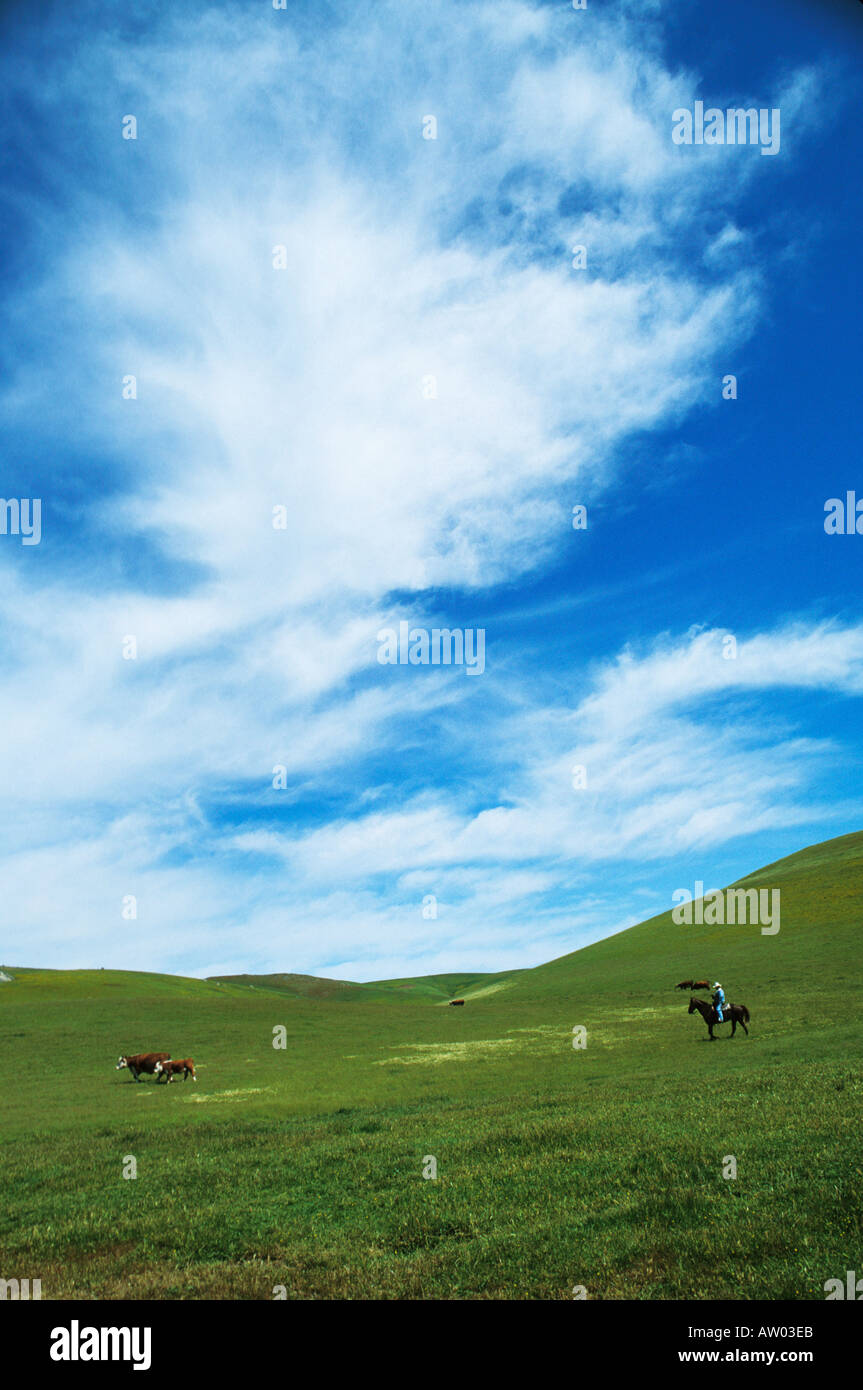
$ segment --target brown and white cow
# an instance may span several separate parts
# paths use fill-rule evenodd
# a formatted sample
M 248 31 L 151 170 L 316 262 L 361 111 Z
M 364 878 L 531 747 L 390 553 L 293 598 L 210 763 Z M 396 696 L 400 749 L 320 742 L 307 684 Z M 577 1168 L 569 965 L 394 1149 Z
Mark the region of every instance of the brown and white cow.
M 193 1082 L 197 1080 L 195 1072 L 194 1061 L 190 1058 L 180 1060 L 169 1060 L 164 1062 L 162 1069 L 162 1074 L 165 1075 L 167 1082 L 170 1083 L 175 1075 L 182 1073 L 184 1082 L 188 1076 L 192 1076 Z
M 170 1060 L 170 1054 L 162 1052 L 139 1054 L 129 1056 L 123 1055 L 119 1059 L 116 1069 L 129 1068 L 134 1081 L 138 1081 L 141 1074 L 155 1074 L 157 1079 L 164 1068 L 164 1064 Z

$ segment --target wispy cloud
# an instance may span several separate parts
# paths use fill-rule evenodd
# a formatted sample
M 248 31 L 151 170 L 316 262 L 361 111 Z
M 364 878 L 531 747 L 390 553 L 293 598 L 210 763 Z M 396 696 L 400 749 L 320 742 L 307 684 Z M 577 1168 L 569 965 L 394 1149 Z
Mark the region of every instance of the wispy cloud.
M 720 660 L 709 632 L 681 643 L 646 633 L 642 653 L 606 654 L 567 711 L 536 696 L 505 640 L 477 695 L 447 671 L 424 683 L 377 667 L 375 633 L 398 617 L 474 624 L 489 595 L 560 558 L 570 502 L 599 496 L 632 466 L 626 448 L 634 435 L 672 427 L 713 398 L 720 366 L 747 341 L 761 313 L 762 273 L 734 211 L 754 165 L 721 175 L 707 156 L 683 162 L 669 138 L 670 111 L 697 93 L 697 76 L 673 70 L 643 9 L 580 18 L 533 4 L 400 3 L 361 4 L 332 26 L 246 4 L 155 14 L 132 40 L 99 4 L 59 19 L 50 54 L 25 27 L 3 73 L 46 127 L 77 111 L 72 160 L 39 143 L 12 200 L 32 257 L 27 282 L 4 287 L 17 362 L 0 404 L 12 436 L 24 440 L 45 498 L 45 539 L 37 551 L 0 550 L 7 664 L 0 680 L 0 718 L 8 746 L 6 807 L 16 813 L 1 868 L 11 918 L 46 962 L 137 961 L 118 914 L 123 896 L 137 895 L 156 963 L 194 970 L 229 963 L 385 973 L 386 963 L 534 961 L 572 922 L 571 878 L 614 856 L 646 856 L 808 818 L 807 770 L 826 745 L 748 714 L 731 729 L 703 706 L 712 697 L 794 687 L 859 694 L 859 629 L 790 627 L 743 640 L 734 663 Z M 579 879 L 582 933 L 608 930 L 627 914 Z M 419 916 L 415 897 L 425 881 L 439 885 L 438 927 Z M 786 99 L 807 122 L 809 71 L 789 78 Z M 588 791 L 572 791 L 569 765 L 588 764 Z M 281 803 L 271 781 L 277 764 L 291 783 Z M 120 139 L 126 113 L 138 118 L 138 140 Z M 572 268 L 573 244 L 587 245 L 587 270 Z M 137 399 L 120 395 L 127 374 L 137 378 Z M 181 923 L 186 945 L 181 959 L 170 945 Z M 437 119 L 437 139 L 422 138 L 426 115 Z

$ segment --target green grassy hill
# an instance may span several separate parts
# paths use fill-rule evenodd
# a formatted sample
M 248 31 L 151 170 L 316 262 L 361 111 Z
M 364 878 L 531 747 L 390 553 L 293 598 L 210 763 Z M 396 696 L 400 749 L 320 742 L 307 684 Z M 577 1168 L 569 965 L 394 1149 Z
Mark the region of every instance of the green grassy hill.
M 239 975 L 210 977 L 212 981 L 241 985 L 250 988 L 271 990 L 291 997 L 350 1002 L 395 1000 L 409 998 L 416 1001 L 448 1002 L 453 998 L 462 997 L 466 991 L 498 979 L 497 975 L 471 974 L 449 974 L 363 983 L 351 982 L 297 974 L 274 973 L 263 975 Z
M 530 971 L 356 984 L 291 975 L 198 980 L 131 972 L 15 970 L 0 988 L 0 1084 L 3 1096 L 0 1270 L 4 1277 L 42 1277 L 44 1297 L 271 1297 L 279 1284 L 293 1297 L 570 1297 L 577 1284 L 592 1298 L 822 1298 L 824 1280 L 863 1267 L 859 923 L 863 908 L 863 833 L 809 848 L 743 879 L 739 886 L 781 889 L 781 930 L 769 937 L 756 926 L 676 926 L 669 913 Z M 721 979 L 730 998 L 750 1007 L 752 1034 L 711 1043 L 674 983 L 699 976 Z M 119 1052 L 146 1048 L 195 1057 L 200 1082 L 159 1086 L 112 1070 Z M 572 1048 L 575 1026 L 587 1029 L 585 1049 Z M 273 1048 L 274 1030 L 284 1029 L 285 1048 Z M 453 995 L 467 999 L 465 1008 L 445 1007 Z

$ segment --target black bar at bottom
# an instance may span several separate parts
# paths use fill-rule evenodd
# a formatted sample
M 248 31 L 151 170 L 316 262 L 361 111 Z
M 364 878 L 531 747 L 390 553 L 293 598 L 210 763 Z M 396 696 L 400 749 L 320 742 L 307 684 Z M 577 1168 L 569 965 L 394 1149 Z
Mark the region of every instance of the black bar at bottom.
M 9 1301 L 0 1306 L 0 1322 L 7 1348 L 15 1347 L 16 1373 L 46 1372 L 53 1378 L 92 1377 L 102 1371 L 157 1376 L 241 1373 L 247 1380 L 279 1369 L 294 1377 L 308 1356 L 326 1368 L 329 1379 L 341 1360 L 346 1372 L 356 1376 L 376 1363 L 380 1372 L 423 1379 L 458 1367 L 487 1381 L 496 1361 L 511 1376 L 513 1356 L 562 1357 L 575 1375 L 586 1357 L 639 1374 L 680 1369 L 695 1376 L 704 1367 L 760 1366 L 767 1371 L 799 1366 L 825 1377 L 855 1365 L 861 1322 L 859 1312 L 841 1302 L 573 1302 L 484 1302 L 136 1302 Z

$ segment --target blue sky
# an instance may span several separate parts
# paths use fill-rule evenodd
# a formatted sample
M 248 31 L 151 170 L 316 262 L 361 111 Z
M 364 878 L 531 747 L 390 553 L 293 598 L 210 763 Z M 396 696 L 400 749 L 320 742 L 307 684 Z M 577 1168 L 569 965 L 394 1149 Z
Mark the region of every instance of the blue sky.
M 3 11 L 3 199 L 2 496 L 42 499 L 41 543 L 0 534 L 3 959 L 12 964 L 163 969 L 193 974 L 290 969 L 356 979 L 537 964 L 670 907 L 675 888 L 718 885 L 809 843 L 863 827 L 859 786 L 863 635 L 859 604 L 863 536 L 826 536 L 824 502 L 863 488 L 859 441 L 861 134 L 854 97 L 863 32 L 860 4 L 746 3 L 475 3 L 238 3 L 139 8 L 96 3 Z M 674 144 L 671 114 L 696 102 L 781 110 L 781 149 Z M 485 671 L 379 663 L 378 632 L 399 625 L 486 630 Z M 572 529 L 574 505 L 588 507 L 587 530 Z M 738 377 L 737 400 L 721 397 L 726 374 Z

